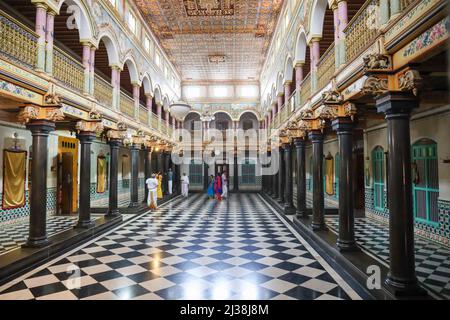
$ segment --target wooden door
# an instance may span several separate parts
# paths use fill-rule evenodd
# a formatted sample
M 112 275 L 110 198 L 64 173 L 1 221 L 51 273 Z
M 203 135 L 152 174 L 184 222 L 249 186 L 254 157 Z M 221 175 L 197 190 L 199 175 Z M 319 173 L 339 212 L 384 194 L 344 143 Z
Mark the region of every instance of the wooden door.
M 60 201 L 61 214 L 71 214 L 74 212 L 73 199 L 74 175 L 73 168 L 73 154 L 69 152 L 65 152 L 61 154 L 61 183 L 60 190 L 61 194 Z

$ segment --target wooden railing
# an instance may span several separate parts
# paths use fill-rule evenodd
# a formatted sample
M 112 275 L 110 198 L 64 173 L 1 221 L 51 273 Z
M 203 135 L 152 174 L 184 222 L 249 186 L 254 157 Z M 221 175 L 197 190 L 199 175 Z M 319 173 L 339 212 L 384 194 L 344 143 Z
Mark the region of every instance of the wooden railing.
M 67 54 L 60 49 L 54 46 L 53 57 L 53 74 L 54 78 L 69 88 L 79 92 L 84 92 L 84 69 L 81 63 L 77 61 L 72 57 Z
M 367 0 L 361 8 L 355 15 L 344 30 L 345 35 L 346 53 L 345 58 L 346 63 L 351 61 L 365 49 L 372 42 L 379 32 L 377 19 L 378 19 L 377 9 L 379 4 L 379 0 Z
M 318 63 L 317 76 L 317 87 L 318 91 L 324 88 L 331 80 L 335 72 L 335 47 L 334 41 L 321 57 Z
M 107 107 L 112 108 L 112 106 L 113 88 L 111 84 L 97 75 L 95 75 L 94 82 L 94 95 L 98 102 L 103 105 Z
M 126 94 L 123 92 L 121 92 L 120 99 L 120 108 L 121 112 L 130 117 L 133 118 L 135 117 L 135 113 L 134 100 Z
M 311 76 L 309 72 L 308 74 L 304 79 L 301 85 L 300 96 L 300 101 L 301 105 L 304 105 L 311 95 Z
M 148 110 L 145 106 L 141 105 L 140 104 L 139 111 L 139 119 L 140 123 L 147 125 L 148 125 L 149 116 L 148 114 Z
M 38 44 L 37 43 L 38 37 L 36 33 L 16 20 L 0 10 L 0 56 L 6 59 L 32 69 L 34 69 L 37 65 Z

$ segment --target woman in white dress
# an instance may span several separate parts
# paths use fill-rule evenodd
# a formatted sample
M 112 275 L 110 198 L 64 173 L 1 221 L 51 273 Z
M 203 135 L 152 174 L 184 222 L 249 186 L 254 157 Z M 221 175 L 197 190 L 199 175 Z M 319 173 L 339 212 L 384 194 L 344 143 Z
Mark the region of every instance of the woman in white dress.
M 152 174 L 151 178 L 147 178 L 146 182 L 148 190 L 147 204 L 149 208 L 153 210 L 157 209 L 157 197 L 158 179 L 157 179 L 155 174 Z

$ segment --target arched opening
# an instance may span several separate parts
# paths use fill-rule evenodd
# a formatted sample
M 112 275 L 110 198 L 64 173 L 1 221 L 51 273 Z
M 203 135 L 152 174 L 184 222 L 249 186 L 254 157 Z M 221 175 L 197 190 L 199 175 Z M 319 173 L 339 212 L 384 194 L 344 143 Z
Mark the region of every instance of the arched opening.
M 185 118 L 183 124 L 183 128 L 193 133 L 193 131 L 197 130 L 201 130 L 201 123 L 200 116 L 198 113 L 194 112 L 190 112 Z

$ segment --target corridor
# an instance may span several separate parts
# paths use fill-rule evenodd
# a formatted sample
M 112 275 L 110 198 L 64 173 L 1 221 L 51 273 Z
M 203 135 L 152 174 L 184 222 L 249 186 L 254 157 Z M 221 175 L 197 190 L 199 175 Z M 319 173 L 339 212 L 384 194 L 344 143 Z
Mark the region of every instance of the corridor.
M 279 215 L 258 193 L 232 194 L 229 200 L 220 202 L 209 200 L 202 194 L 193 194 L 187 199 L 177 198 L 160 207 L 157 212 L 144 214 L 128 220 L 118 227 L 79 247 L 0 287 L 0 300 L 15 299 L 248 299 L 252 300 L 269 299 L 362 299 L 288 223 L 282 220 Z

